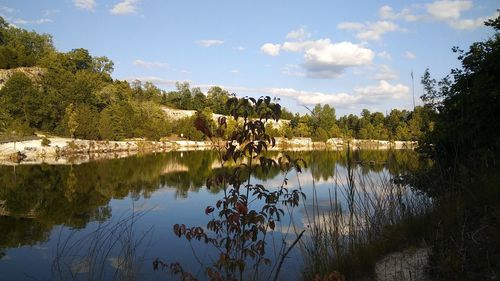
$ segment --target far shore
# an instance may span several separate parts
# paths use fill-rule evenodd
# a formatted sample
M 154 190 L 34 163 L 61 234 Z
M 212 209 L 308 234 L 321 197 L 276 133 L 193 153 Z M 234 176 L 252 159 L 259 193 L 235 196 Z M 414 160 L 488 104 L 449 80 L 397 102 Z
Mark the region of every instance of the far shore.
M 207 141 L 174 140 L 150 141 L 139 139 L 120 141 L 102 141 L 75 139 L 56 137 L 48 137 L 49 144 L 42 145 L 42 139 L 36 139 L 13 142 L 0 143 L 0 165 L 35 164 L 78 164 L 96 160 L 120 158 L 139 154 L 176 151 L 208 150 L 212 149 L 212 144 Z M 362 140 L 352 139 L 346 140 L 338 138 L 329 139 L 325 142 L 314 142 L 309 138 L 296 138 L 290 139 L 276 138 L 276 145 L 268 150 L 306 151 L 311 150 L 342 150 L 347 148 L 349 143 L 350 149 L 412 149 L 417 146 L 417 142 L 409 141 L 402 141 Z

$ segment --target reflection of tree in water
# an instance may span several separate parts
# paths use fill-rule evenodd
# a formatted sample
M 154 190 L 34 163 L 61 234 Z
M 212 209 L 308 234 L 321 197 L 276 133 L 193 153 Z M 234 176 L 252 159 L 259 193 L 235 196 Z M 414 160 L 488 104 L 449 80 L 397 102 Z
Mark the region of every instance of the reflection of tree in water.
M 91 221 L 105 221 L 111 217 L 111 210 L 108 204 L 111 199 L 121 199 L 129 196 L 136 198 L 143 196 L 148 197 L 159 188 L 167 187 L 174 188 L 177 192 L 177 196 L 186 197 L 189 191 L 197 191 L 204 186 L 209 174 L 221 172 L 221 168 L 216 166 L 216 154 L 210 151 L 192 151 L 145 155 L 127 158 L 93 162 L 80 165 L 23 165 L 15 167 L 9 166 L 0 166 L 0 249 L 15 245 L 30 245 L 38 241 L 44 241 L 54 225 L 63 225 L 75 228 L 83 228 Z M 418 166 L 417 155 L 412 151 L 354 151 L 353 160 L 361 164 L 363 172 L 379 171 L 385 168 L 392 174 L 398 174 Z M 346 167 L 345 151 L 313 151 L 311 152 L 294 152 L 290 153 L 293 158 L 303 158 L 308 164 L 307 170 L 313 174 L 314 179 L 327 181 L 333 177 L 336 165 Z M 274 178 L 280 173 L 279 169 L 269 171 L 267 175 L 258 170 L 254 174 L 255 178 L 263 181 Z M 268 152 L 276 159 L 281 155 L 277 152 Z M 214 187 L 209 191 L 216 193 L 220 191 Z
M 381 172 L 386 168 L 392 176 L 396 176 L 416 169 L 421 163 L 416 152 L 411 150 L 354 150 L 351 155 L 353 163 L 358 164 L 362 174 L 367 174 L 370 172 Z M 292 152 L 289 154 L 294 158 L 303 158 L 308 164 L 307 170 L 312 173 L 313 179 L 327 181 L 333 178 L 337 167 L 347 168 L 346 151 L 334 151 L 324 150 L 322 151 Z

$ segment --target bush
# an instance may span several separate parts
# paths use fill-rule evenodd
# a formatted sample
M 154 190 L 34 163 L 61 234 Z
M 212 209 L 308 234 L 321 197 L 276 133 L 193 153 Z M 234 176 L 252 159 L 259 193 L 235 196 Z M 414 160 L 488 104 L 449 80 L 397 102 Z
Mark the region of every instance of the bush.
M 44 148 L 45 147 L 49 146 L 51 142 L 47 137 L 43 137 L 42 142 L 41 140 L 41 144 Z

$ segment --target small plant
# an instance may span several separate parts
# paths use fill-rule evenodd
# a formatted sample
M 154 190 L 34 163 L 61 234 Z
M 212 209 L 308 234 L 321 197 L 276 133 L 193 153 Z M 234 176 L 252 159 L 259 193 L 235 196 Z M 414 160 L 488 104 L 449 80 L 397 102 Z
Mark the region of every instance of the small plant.
M 272 261 L 266 255 L 266 237 L 269 232 L 274 231 L 284 215 L 283 206 L 296 207 L 305 195 L 298 189 L 290 190 L 286 188 L 288 172 L 294 169 L 300 172 L 305 163 L 301 160 L 294 160 L 287 156 L 281 157 L 277 161 L 263 156 L 268 147 L 275 145 L 275 140 L 266 133 L 265 122 L 270 119 L 278 121 L 282 108 L 268 97 L 258 99 L 248 98 L 238 99 L 233 97 L 227 101 L 228 109 L 235 121 L 243 118 L 243 122 L 237 122 L 233 132 L 226 132 L 228 125 L 225 117 L 219 118 L 216 126 L 199 114 L 194 123 L 196 129 L 202 132 L 211 142 L 218 155 L 220 164 L 223 168 L 207 180 L 207 188 L 220 188 L 224 196 L 212 206 L 206 206 L 205 214 L 212 217 L 205 228 L 199 227 L 189 227 L 183 224 L 173 225 L 174 233 L 179 237 L 185 237 L 188 241 L 197 240 L 215 247 L 220 255 L 212 257 L 213 263 L 204 268 L 204 272 L 209 280 L 277 280 L 281 267 L 286 256 L 302 237 L 303 233 L 298 234 L 295 240 L 288 246 L 284 240 L 276 265 L 265 279 L 259 276 L 261 264 L 271 265 Z M 284 180 L 278 188 L 271 190 L 260 184 L 252 184 L 252 176 L 257 169 L 265 173 L 273 168 L 280 168 L 285 174 Z M 154 269 L 166 269 L 186 280 L 196 280 L 192 274 L 185 271 L 179 263 L 165 263 L 157 259 L 153 264 Z M 235 168 L 228 168 L 229 161 L 238 164 Z M 229 139 L 225 140 L 224 135 L 230 135 Z M 250 116 L 259 116 L 251 120 Z
M 43 137 L 41 141 L 41 145 L 44 147 L 48 147 L 49 146 L 51 142 L 47 137 Z

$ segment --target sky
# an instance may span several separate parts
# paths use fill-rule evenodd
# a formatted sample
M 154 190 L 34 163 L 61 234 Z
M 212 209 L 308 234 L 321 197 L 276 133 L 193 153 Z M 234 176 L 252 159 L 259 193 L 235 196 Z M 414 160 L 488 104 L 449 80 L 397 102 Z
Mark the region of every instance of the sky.
M 337 115 L 358 114 L 364 109 L 386 113 L 393 109 L 413 109 L 413 95 L 417 105 L 421 104 L 422 87 L 419 80 L 428 67 L 432 76 L 441 79 L 460 64 L 451 48 L 457 46 L 466 49 L 473 42 L 486 40 L 494 32 L 482 24 L 486 19 L 496 17 L 500 0 L 379 1 L 353 0 L 349 1 L 241 0 L 179 0 L 0 0 L 0 15 L 16 27 L 51 34 L 57 50 L 64 51 L 79 48 L 88 49 L 93 56 L 106 56 L 115 62 L 114 79 L 149 81 L 166 90 L 174 90 L 176 81 L 186 81 L 206 92 L 210 86 L 218 85 L 239 96 L 269 96 L 279 98 L 281 104 L 293 112 L 304 113 L 316 104 L 329 104 L 336 109 Z

